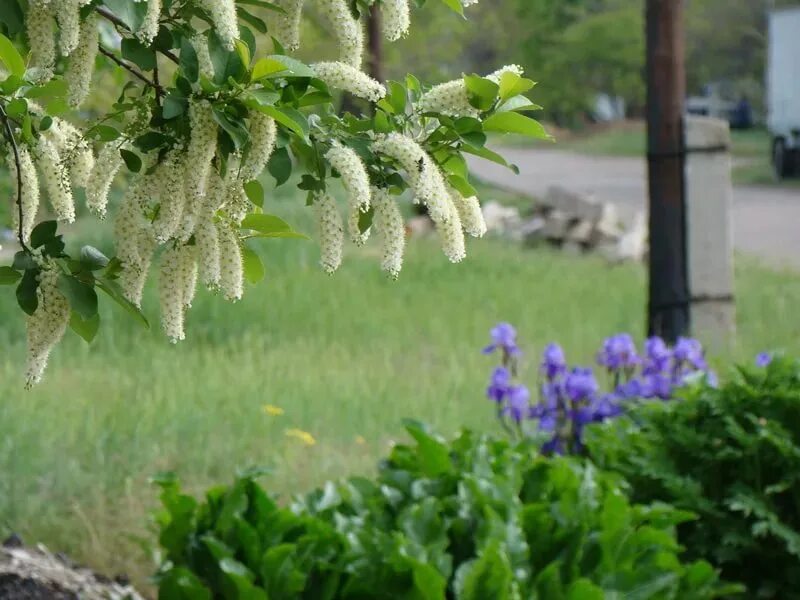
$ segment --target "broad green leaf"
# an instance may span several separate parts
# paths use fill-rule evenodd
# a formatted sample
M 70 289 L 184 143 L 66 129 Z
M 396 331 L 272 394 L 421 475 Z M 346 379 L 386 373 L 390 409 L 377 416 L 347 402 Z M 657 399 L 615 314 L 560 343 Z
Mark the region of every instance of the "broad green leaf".
M 464 77 L 464 81 L 468 91 L 470 104 L 481 111 L 489 110 L 494 104 L 497 99 L 499 90 L 498 84 L 491 80 L 473 74 Z
M 122 148 L 124 149 L 120 149 L 120 154 L 129 171 L 136 173 L 140 172 L 142 166 L 142 162 L 140 157 L 135 153 L 129 150 Z
M 100 318 L 99 313 L 88 319 L 84 319 L 78 312 L 72 310 L 70 321 L 70 328 L 88 343 L 91 343 L 95 338 L 99 330 L 100 322 Z
M 21 279 L 22 275 L 16 270 L 11 267 L 7 266 L 0 266 L 0 285 L 14 285 Z
M 260 34 L 266 34 L 268 30 L 267 24 L 260 18 L 254 15 L 248 11 L 240 7 L 239 7 L 237 11 L 239 19 L 244 21 L 256 29 Z
M 271 58 L 261 58 L 253 66 L 251 75 L 251 79 L 255 81 L 276 73 L 284 72 L 288 72 L 288 67 L 281 61 Z
M 35 226 L 31 233 L 30 240 L 30 245 L 34 248 L 38 248 L 44 245 L 56 236 L 58 224 L 57 221 L 51 220 L 41 222 Z
M 531 89 L 535 84 L 532 80 L 521 77 L 515 73 L 511 72 L 504 72 L 500 79 L 499 86 L 499 95 L 502 101 L 506 101 L 514 97 L 525 93 Z
M 243 188 L 249 200 L 255 205 L 259 207 L 263 207 L 264 199 L 264 188 L 258 180 L 253 180 L 244 184 Z
M 114 141 L 119 138 L 121 134 L 119 130 L 112 126 L 103 124 L 101 124 L 93 127 L 87 131 L 87 137 L 104 142 Z
M 442 0 L 443 3 L 452 10 L 462 16 L 464 16 L 464 9 L 461 0 Z
M 264 586 L 270 598 L 293 598 L 298 597 L 305 587 L 306 576 L 295 562 L 295 553 L 297 549 L 294 544 L 281 544 L 268 549 L 265 553 L 260 566 L 260 571 L 264 582 Z
M 197 576 L 188 569 L 184 567 L 174 567 L 160 577 L 159 582 L 159 598 L 166 600 L 212 600 L 213 596 L 211 591 L 207 588 Z
M 191 82 L 196 82 L 199 77 L 199 62 L 196 50 L 193 43 L 189 37 L 184 37 L 181 42 L 180 55 L 180 66 L 186 79 Z M 207 44 L 207 40 L 204 36 L 199 36 L 203 42 Z
M 98 279 L 96 283 L 97 287 L 109 296 L 113 300 L 127 311 L 134 316 L 148 329 L 150 328 L 149 322 L 140 309 L 128 300 L 124 295 L 118 284 L 113 280 L 102 278 L 104 279 Z
M 260 282 L 265 278 L 266 272 L 261 258 L 259 255 L 246 245 L 243 245 L 243 251 L 244 273 L 247 281 L 252 284 L 256 284 Z
M 311 78 L 315 76 L 314 72 L 309 66 L 298 60 L 288 56 L 276 54 L 267 56 L 265 60 L 273 60 L 282 64 L 287 72 L 273 73 L 272 76 L 279 76 L 283 77 L 287 76 L 302 77 L 307 77 Z
M 36 270 L 26 270 L 16 290 L 16 295 L 19 307 L 28 315 L 33 315 L 38 307 L 38 300 L 37 291 L 39 284 Z
M 275 178 L 277 187 L 281 185 L 287 181 L 291 175 L 293 166 L 291 158 L 288 151 L 284 146 L 276 150 L 270 158 L 267 168 L 270 174 Z
M 463 196 L 467 198 L 479 195 L 478 194 L 477 190 L 472 186 L 466 178 L 456 174 L 450 174 L 447 178 L 450 185 L 454 188 Z
M 152 49 L 144 45 L 137 38 L 123 38 L 121 45 L 121 54 L 124 59 L 134 64 L 144 71 L 149 71 L 154 69 L 156 65 L 156 54 Z
M 215 105 L 212 109 L 212 115 L 216 123 L 222 127 L 228 134 L 235 145 L 236 149 L 240 149 L 246 145 L 249 139 L 249 131 L 245 126 L 243 121 L 239 118 L 232 117 L 221 109 Z
M 116 16 L 123 22 L 129 30 L 134 32 L 139 30 L 144 20 L 147 9 L 147 2 L 138 2 L 134 0 L 103 0 L 103 4 Z
M 547 139 L 550 137 L 542 125 L 537 121 L 519 113 L 511 112 L 502 112 L 491 115 L 484 121 L 483 126 L 485 131 L 495 131 L 505 133 L 516 133 L 539 139 Z
M 253 213 L 246 216 L 241 225 L 242 229 L 246 229 L 256 231 L 260 233 L 265 234 L 280 232 L 291 231 L 292 229 L 290 225 L 282 219 L 276 216 L 267 214 L 257 214 Z
M 170 120 L 185 113 L 188 108 L 188 101 L 186 97 L 174 92 L 171 92 L 165 97 L 162 110 L 162 115 L 165 120 Z
M 244 63 L 236 50 L 228 50 L 216 33 L 212 33 L 209 37 L 209 51 L 214 71 L 214 83 L 221 85 L 225 84 L 230 77 L 239 82 L 246 71 Z
M 510 600 L 513 575 L 508 560 L 497 541 L 493 541 L 486 547 L 478 558 L 463 564 L 458 570 L 455 580 L 456 597 L 460 600 Z
M 251 60 L 251 55 L 249 47 L 246 43 L 238 39 L 234 41 L 234 48 L 240 59 L 245 69 L 245 70 L 249 69 Z
M 94 287 L 83 282 L 72 276 L 62 274 L 59 279 L 58 287 L 70 303 L 70 307 L 84 319 L 88 320 L 97 315 L 98 305 L 98 299 Z
M 596 586 L 589 579 L 579 579 L 572 584 L 567 591 L 566 600 L 605 600 L 605 594 L 602 588 Z
M 308 123 L 306 117 L 298 111 L 289 107 L 280 108 L 269 105 L 256 105 L 256 109 L 272 117 L 278 122 L 305 139 L 308 133 Z
M 11 40 L 4 35 L 0 34 L 0 59 L 5 65 L 7 69 L 11 74 L 21 78 L 24 76 L 26 68 L 24 60 L 15 47 Z
M 27 115 L 28 109 L 28 102 L 23 98 L 13 98 L 6 106 L 6 113 L 14 119 L 20 120 Z

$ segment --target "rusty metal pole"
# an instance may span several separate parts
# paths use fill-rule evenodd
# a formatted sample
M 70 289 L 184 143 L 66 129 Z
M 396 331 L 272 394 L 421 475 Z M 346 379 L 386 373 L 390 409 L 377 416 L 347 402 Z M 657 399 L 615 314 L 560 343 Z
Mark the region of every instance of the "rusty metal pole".
M 647 56 L 647 108 L 648 130 L 649 210 L 649 226 L 650 236 L 648 330 L 650 335 L 659 335 L 670 341 L 688 332 L 690 325 L 690 293 L 688 280 L 687 239 L 687 221 L 685 171 L 684 105 L 686 88 L 683 15 L 684 11 L 684 0 L 646 0 Z
M 378 81 L 384 82 L 383 61 L 383 38 L 381 28 L 381 19 L 380 6 L 376 3 L 371 6 L 370 13 L 368 17 L 368 27 L 369 61 L 369 72 L 372 77 Z

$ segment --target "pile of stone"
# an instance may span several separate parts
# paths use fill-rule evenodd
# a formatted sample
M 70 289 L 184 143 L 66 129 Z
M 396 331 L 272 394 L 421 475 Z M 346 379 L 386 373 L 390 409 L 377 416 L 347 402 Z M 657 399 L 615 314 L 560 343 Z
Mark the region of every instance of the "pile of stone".
M 484 215 L 489 232 L 520 241 L 531 247 L 546 245 L 557 247 L 571 254 L 598 252 L 612 262 L 633 261 L 643 261 L 647 251 L 647 226 L 643 215 L 638 215 L 629 227 L 623 227 L 614 204 L 602 203 L 559 187 L 549 188 L 544 198 L 536 202 L 532 214 L 523 216 L 516 208 L 502 205 L 496 202 L 489 202 L 484 207 Z
M 96 574 L 88 569 L 78 567 L 62 556 L 54 555 L 42 546 L 33 549 L 24 547 L 18 537 L 13 536 L 0 545 L 0 598 L 11 600 L 145 600 L 125 580 L 111 580 Z

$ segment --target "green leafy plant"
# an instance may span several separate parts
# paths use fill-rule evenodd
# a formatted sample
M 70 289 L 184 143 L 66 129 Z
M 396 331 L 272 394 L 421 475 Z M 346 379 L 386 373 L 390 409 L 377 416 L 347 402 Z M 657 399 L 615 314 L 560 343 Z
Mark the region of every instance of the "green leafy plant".
M 161 480 L 164 509 L 159 517 L 165 560 L 158 576 L 160 598 L 353 599 L 492 599 L 713 598 L 738 588 L 721 585 L 713 568 L 707 562 L 681 563 L 674 527 L 693 516 L 664 504 L 632 505 L 620 490 L 618 477 L 598 471 L 592 464 L 568 458 L 546 459 L 530 443 L 517 444 L 465 432 L 449 444 L 411 421 L 406 428 L 416 444 L 396 446 L 380 467 L 377 479 L 357 478 L 329 484 L 283 508 L 270 498 L 248 473 L 229 487 L 213 488 L 202 503 L 183 493 L 173 478 Z
M 740 371 L 738 378 L 717 389 L 702 384 L 688 390 L 684 401 L 643 406 L 631 414 L 631 419 L 591 428 L 587 437 L 591 455 L 599 466 L 619 472 L 630 482 L 633 499 L 641 502 L 664 501 L 697 514 L 700 518 L 679 525 L 679 538 L 692 558 L 705 558 L 722 569 L 722 574 L 745 582 L 753 597 L 793 598 L 800 586 L 800 412 L 800 363 L 777 359 L 764 369 Z

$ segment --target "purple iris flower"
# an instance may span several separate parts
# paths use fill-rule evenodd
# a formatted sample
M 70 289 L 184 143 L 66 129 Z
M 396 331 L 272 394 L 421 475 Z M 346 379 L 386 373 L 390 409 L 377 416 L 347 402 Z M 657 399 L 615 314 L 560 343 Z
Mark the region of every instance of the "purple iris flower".
M 520 353 L 519 348 L 516 343 L 517 333 L 514 327 L 508 323 L 500 323 L 491 330 L 492 343 L 483 350 L 483 354 L 490 354 L 500 349 L 510 355 L 516 355 Z
M 563 349 L 558 344 L 552 343 L 546 346 L 543 355 L 540 367 L 542 373 L 546 376 L 548 380 L 552 380 L 566 371 L 566 358 Z
M 616 417 L 624 412 L 622 408 L 617 401 L 616 396 L 609 394 L 598 399 L 592 407 L 595 421 L 597 422 L 601 422 L 607 419 Z
M 637 378 L 634 378 L 629 381 L 619 386 L 618 387 L 615 392 L 618 397 L 622 399 L 633 399 L 645 397 L 645 386 L 641 380 Z
M 499 403 L 503 401 L 508 393 L 511 379 L 511 372 L 505 367 L 500 366 L 500 367 L 495 368 L 492 374 L 489 386 L 487 387 L 486 394 L 489 399 Z
M 508 391 L 508 411 L 515 422 L 520 423 L 530 410 L 530 393 L 527 387 L 522 384 L 517 386 L 512 386 Z
M 607 368 L 612 371 L 618 371 L 622 369 L 635 367 L 639 363 L 639 359 L 633 338 L 628 334 L 623 333 L 612 336 L 606 339 L 603 344 L 603 347 L 597 358 L 598 364 Z
M 672 357 L 672 353 L 662 338 L 655 336 L 645 341 L 645 358 L 643 371 L 647 374 L 666 371 L 669 368 Z
M 761 368 L 765 368 L 771 364 L 774 358 L 772 353 L 766 352 L 762 352 L 757 355 L 755 361 L 756 366 Z
M 658 398 L 663 400 L 667 400 L 671 398 L 673 389 L 673 381 L 668 375 L 661 373 L 655 373 L 650 375 L 646 375 L 642 382 L 642 397 L 647 399 Z
M 703 349 L 701 344 L 698 340 L 691 338 L 680 337 L 676 343 L 673 352 L 676 362 L 686 364 L 697 370 L 703 370 L 707 369 L 707 364 L 705 360 Z
M 556 435 L 542 446 L 542 453 L 546 455 L 550 455 L 555 454 L 563 456 L 566 452 L 565 444 L 560 436 Z
M 567 375 L 564 384 L 564 390 L 568 398 L 573 402 L 578 402 L 591 399 L 598 389 L 598 384 L 591 369 L 576 367 Z

